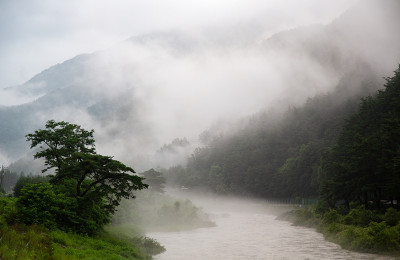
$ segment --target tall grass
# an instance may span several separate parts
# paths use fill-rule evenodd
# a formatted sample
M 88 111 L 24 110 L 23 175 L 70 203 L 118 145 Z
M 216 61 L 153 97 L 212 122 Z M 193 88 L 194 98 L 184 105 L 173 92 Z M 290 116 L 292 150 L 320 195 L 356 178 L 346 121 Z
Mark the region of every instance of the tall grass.
M 22 226 L 17 225 L 9 226 L 3 224 L 0 228 L 0 259 L 54 259 L 52 238 L 43 228 L 35 225 L 30 227 Z
M 56 259 L 151 259 L 151 256 L 148 254 L 136 244 L 134 240 L 130 240 L 125 237 L 121 238 L 117 238 L 107 233 L 103 233 L 96 237 L 87 237 L 75 234 L 70 234 L 57 230 L 50 233 L 53 239 L 54 251 L 54 255 Z
M 91 237 L 68 233 L 58 230 L 48 231 L 44 228 L 36 225 L 30 226 L 17 225 L 9 226 L 3 224 L 0 228 L 0 259 L 4 260 L 13 259 L 41 259 L 45 260 L 50 259 L 111 259 L 151 259 L 151 251 L 147 252 L 145 246 L 141 247 L 146 240 L 141 241 L 126 237 L 116 237 L 113 235 L 105 232 L 95 237 Z
M 120 233 L 104 231 L 97 235 L 92 237 L 69 233 L 56 229 L 49 230 L 45 227 L 34 224 L 30 226 L 18 223 L 18 209 L 16 206 L 16 198 L 6 197 L 0 197 L 0 260 L 31 259 L 55 260 L 72 259 L 150 259 L 152 254 L 159 253 L 165 249 L 155 241 L 151 239 L 142 237 L 135 238 L 135 231 L 132 232 L 131 237 L 127 236 L 121 236 Z

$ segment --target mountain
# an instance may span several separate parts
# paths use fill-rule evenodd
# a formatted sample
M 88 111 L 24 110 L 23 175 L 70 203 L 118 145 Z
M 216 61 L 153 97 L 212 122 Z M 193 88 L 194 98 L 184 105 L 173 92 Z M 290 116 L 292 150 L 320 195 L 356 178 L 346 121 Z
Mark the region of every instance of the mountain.
M 226 116 L 230 119 L 244 116 L 265 108 L 303 104 L 308 97 L 332 90 L 346 77 L 352 72 L 371 70 L 369 76 L 379 79 L 390 74 L 400 56 L 397 46 L 398 40 L 399 8 L 398 1 L 363 1 L 327 25 L 313 25 L 282 32 L 260 42 L 254 40 L 253 44 L 239 45 L 226 45 L 226 39 L 221 44 L 215 39 L 209 39 L 180 31 L 160 32 L 133 37 L 106 50 L 78 56 L 41 72 L 24 84 L 7 89 L 22 95 L 33 97 L 33 101 L 13 106 L 0 106 L 0 157 L 13 161 L 23 156 L 29 148 L 24 135 L 44 126 L 45 121 L 52 119 L 69 121 L 90 129 L 94 128 L 99 150 L 106 154 L 113 154 L 144 169 L 157 163 L 152 157 L 159 147 L 178 136 L 191 138 Z M 349 84 L 340 91 L 343 97 L 359 92 L 358 84 Z

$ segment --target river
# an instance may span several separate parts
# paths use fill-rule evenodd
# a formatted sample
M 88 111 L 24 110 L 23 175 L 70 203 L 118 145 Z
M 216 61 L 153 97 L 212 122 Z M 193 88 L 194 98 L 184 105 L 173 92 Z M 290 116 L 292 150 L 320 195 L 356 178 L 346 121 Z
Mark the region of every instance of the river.
M 146 235 L 154 238 L 167 248 L 165 252 L 153 258 L 157 260 L 220 260 L 271 259 L 364 259 L 393 259 L 393 258 L 369 254 L 365 254 L 348 251 L 333 243 L 324 240 L 323 235 L 310 228 L 292 226 L 290 222 L 276 220 L 277 206 L 241 200 L 213 200 L 211 204 L 205 200 L 195 200 L 196 205 L 202 205 L 204 210 L 211 213 L 211 219 L 216 222 L 216 227 L 195 229 L 195 230 L 175 232 L 154 232 Z

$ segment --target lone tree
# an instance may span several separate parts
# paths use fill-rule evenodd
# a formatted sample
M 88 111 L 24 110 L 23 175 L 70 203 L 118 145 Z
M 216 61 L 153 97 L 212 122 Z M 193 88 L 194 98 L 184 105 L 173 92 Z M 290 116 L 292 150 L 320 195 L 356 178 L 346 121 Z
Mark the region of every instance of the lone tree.
M 78 125 L 62 121 L 57 123 L 53 120 L 49 120 L 46 124 L 46 129 L 40 129 L 31 134 L 26 135 L 27 141 L 31 141 L 31 149 L 39 146 L 39 150 L 34 156 L 34 158 L 44 158 L 46 167 L 43 172 L 55 168 L 55 173 L 49 182 L 55 185 L 64 184 L 68 183 L 68 186 L 74 185 L 74 191 L 70 192 L 72 196 L 84 198 L 105 198 L 106 201 L 104 206 L 108 214 L 113 214 L 121 199 L 124 198 L 134 197 L 133 190 L 140 190 L 148 187 L 148 185 L 143 183 L 144 178 L 134 175 L 135 171 L 131 168 L 116 160 L 109 156 L 104 156 L 96 153 L 93 134 L 94 130 L 88 131 L 83 129 Z

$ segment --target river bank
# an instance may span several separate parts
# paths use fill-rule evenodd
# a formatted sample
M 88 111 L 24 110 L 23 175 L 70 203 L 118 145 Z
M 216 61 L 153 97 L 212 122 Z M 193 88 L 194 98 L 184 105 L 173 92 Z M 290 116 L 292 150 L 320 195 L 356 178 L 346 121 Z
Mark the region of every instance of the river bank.
M 152 232 L 145 234 L 155 239 L 167 248 L 165 252 L 154 257 L 157 260 L 172 260 L 195 259 L 199 260 L 236 259 L 244 260 L 265 259 L 362 259 L 392 259 L 391 257 L 355 252 L 343 249 L 339 245 L 325 240 L 322 234 L 317 232 L 312 228 L 297 226 L 293 226 L 290 222 L 277 220 L 277 215 L 289 210 L 288 206 L 282 206 L 272 205 L 256 200 L 230 198 L 190 196 L 191 200 L 209 214 L 212 220 L 216 223 L 216 227 L 201 228 L 192 230 L 173 232 Z
M 400 222 L 399 224 L 400 212 L 392 208 L 388 209 L 385 213 L 367 210 L 362 206 L 355 207 L 346 213 L 341 214 L 336 210 L 332 209 L 323 211 L 317 206 L 308 206 L 302 208 L 289 211 L 278 216 L 277 219 L 289 221 L 295 226 L 301 226 L 313 228 L 322 234 L 327 241 L 333 242 L 339 245 L 344 249 L 360 252 L 364 252 L 389 256 L 399 258 L 400 256 Z

